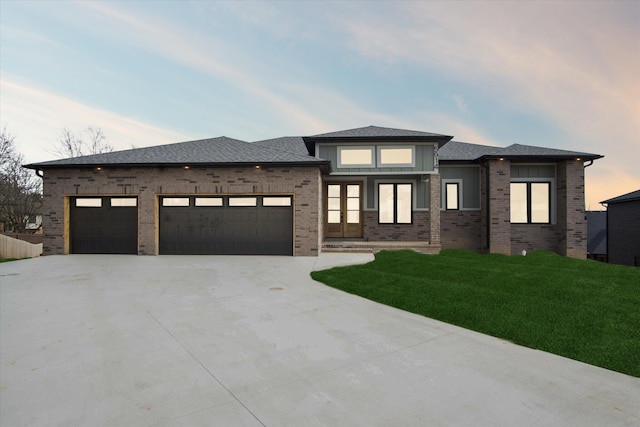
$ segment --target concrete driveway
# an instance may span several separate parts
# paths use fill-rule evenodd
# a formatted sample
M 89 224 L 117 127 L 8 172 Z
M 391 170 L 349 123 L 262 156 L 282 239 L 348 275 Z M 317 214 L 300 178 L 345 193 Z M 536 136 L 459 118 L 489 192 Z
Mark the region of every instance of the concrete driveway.
M 640 424 L 640 379 L 623 375 L 510 343 L 364 300 L 312 281 L 309 272 L 329 265 L 369 261 L 372 256 L 335 254 L 312 258 L 173 256 L 55 256 L 0 264 L 0 424 L 6 426 L 487 426 L 616 426 Z

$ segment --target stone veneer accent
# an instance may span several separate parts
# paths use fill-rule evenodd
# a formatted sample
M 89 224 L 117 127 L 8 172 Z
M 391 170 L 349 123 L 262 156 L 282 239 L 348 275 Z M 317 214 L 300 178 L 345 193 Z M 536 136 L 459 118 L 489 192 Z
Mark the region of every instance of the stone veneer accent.
M 68 197 L 81 196 L 138 195 L 139 234 L 138 255 L 154 255 L 158 253 L 157 225 L 157 195 L 238 195 L 285 194 L 294 196 L 294 255 L 301 256 L 318 255 L 320 246 L 321 217 L 319 210 L 321 195 L 321 175 L 318 167 L 234 167 L 228 168 L 192 167 L 188 170 L 176 167 L 141 167 L 137 168 L 106 168 L 100 171 L 88 168 L 80 169 L 50 169 L 45 171 L 43 182 L 44 191 L 43 206 L 44 255 L 68 253 Z

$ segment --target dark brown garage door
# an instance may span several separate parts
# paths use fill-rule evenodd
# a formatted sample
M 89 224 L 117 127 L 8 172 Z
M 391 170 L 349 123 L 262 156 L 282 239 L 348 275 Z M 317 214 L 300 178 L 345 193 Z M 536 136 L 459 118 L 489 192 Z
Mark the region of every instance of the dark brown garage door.
M 159 242 L 161 254 L 194 254 L 263 255 L 293 255 L 293 219 L 292 200 L 290 196 L 262 196 L 184 197 L 162 197 L 160 204 L 160 223 Z
M 137 254 L 138 238 L 138 218 L 137 197 L 78 197 L 70 199 L 70 252 L 76 254 Z

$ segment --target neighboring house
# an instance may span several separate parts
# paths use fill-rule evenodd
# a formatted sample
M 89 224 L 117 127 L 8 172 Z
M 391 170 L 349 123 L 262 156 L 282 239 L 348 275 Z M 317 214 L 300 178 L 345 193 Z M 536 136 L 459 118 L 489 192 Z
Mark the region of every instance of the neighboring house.
M 634 266 L 640 266 L 640 189 L 626 194 L 600 202 L 607 207 L 607 250 L 608 260 L 610 263 Z
M 607 262 L 607 211 L 586 211 L 587 225 L 587 258 L 599 261 Z
M 534 250 L 548 250 L 572 257 L 586 258 L 587 233 L 584 209 L 584 168 L 601 155 L 513 144 L 506 149 L 452 141 L 452 136 L 372 126 L 306 137 L 283 137 L 251 143 L 223 137 L 30 164 L 44 180 L 44 254 L 90 253 L 173 254 L 269 254 L 313 256 L 328 250 L 372 250 L 405 247 L 435 254 L 443 248 L 460 248 L 483 252 L 511 254 Z

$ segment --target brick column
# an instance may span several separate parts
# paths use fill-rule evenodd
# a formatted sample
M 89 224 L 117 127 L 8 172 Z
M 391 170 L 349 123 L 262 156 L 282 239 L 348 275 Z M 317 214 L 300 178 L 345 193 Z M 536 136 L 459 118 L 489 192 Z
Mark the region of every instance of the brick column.
M 511 255 L 511 235 L 510 212 L 510 161 L 506 160 L 491 160 L 488 162 L 489 168 L 489 215 L 488 219 L 489 223 L 489 252 Z
M 429 178 L 430 197 L 429 208 L 430 213 L 429 218 L 430 244 L 433 245 L 440 245 L 440 236 L 441 230 L 440 221 L 441 193 L 440 184 L 441 182 L 439 174 L 431 174 Z
M 584 181 L 584 170 L 582 161 L 574 160 L 563 161 L 557 164 L 557 224 L 559 232 L 558 252 L 562 255 L 585 260 L 587 251 L 587 228 L 585 210 Z

